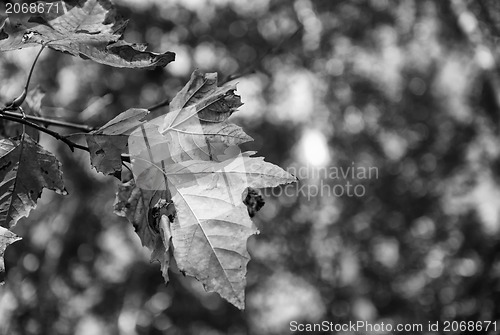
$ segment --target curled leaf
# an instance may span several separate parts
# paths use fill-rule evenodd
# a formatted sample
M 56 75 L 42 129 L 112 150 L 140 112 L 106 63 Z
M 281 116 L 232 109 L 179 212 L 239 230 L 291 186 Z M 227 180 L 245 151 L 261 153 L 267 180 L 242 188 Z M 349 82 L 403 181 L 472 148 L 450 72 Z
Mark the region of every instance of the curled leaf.
M 64 0 L 66 1 L 38 2 L 39 5 L 43 5 L 43 10 L 37 8 L 37 13 L 29 15 L 13 15 L 0 24 L 0 51 L 6 51 L 41 45 L 46 45 L 52 49 L 115 67 L 142 68 L 151 68 L 164 66 L 175 59 L 175 53 L 167 52 L 161 54 L 145 51 L 145 45 L 127 43 L 121 39 L 126 26 L 127 22 L 120 18 L 110 0 L 82 0 L 76 1 Z
M 133 226 L 141 240 L 142 244 L 152 251 L 151 261 L 157 261 L 160 263 L 163 276 L 166 282 L 168 282 L 168 271 L 170 260 L 170 256 L 169 252 L 171 235 L 170 228 L 170 224 L 168 216 L 174 214 L 168 211 L 173 210 L 173 206 L 168 207 L 167 195 L 164 192 L 143 190 L 135 186 L 134 179 L 120 185 L 117 193 L 113 211 L 119 216 L 126 217 Z M 161 202 L 162 206 L 156 206 Z

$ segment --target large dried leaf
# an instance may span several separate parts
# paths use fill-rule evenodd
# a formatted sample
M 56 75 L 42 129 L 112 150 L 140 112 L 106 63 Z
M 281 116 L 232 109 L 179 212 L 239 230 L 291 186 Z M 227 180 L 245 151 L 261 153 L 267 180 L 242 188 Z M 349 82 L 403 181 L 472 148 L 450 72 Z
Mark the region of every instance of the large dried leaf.
M 241 154 L 238 145 L 251 140 L 241 128 L 229 122 L 228 118 L 241 104 L 240 97 L 235 94 L 235 85 L 217 87 L 217 74 L 202 74 L 195 70 L 189 82 L 173 99 L 166 115 L 144 123 L 129 135 L 129 150 L 135 182 L 134 191 L 137 197 L 147 201 L 126 200 L 134 210 L 125 216 L 139 229 L 138 233 L 155 255 L 162 255 L 171 249 L 180 271 L 200 280 L 208 291 L 217 293 L 240 309 L 244 309 L 244 292 L 246 281 L 246 267 L 250 257 L 246 248 L 247 239 L 258 231 L 250 219 L 248 209 L 242 198 L 248 198 L 248 190 L 266 187 L 272 187 L 295 181 L 294 177 L 275 165 L 265 162 L 262 158 L 250 157 L 254 152 Z M 175 215 L 169 220 L 164 220 L 165 231 L 171 232 L 158 243 L 158 238 L 145 242 L 147 235 L 141 229 L 150 230 L 151 222 L 145 213 L 155 208 L 148 194 L 164 191 L 168 194 L 165 199 L 171 199 L 175 208 Z M 263 198 L 251 209 L 255 212 L 263 205 Z M 129 200 L 135 197 L 122 196 Z M 167 242 L 170 237 L 172 245 Z
M 246 266 L 250 258 L 246 248 L 246 242 L 249 236 L 258 232 L 249 217 L 246 206 L 242 201 L 242 196 L 248 187 L 256 188 L 271 187 L 296 181 L 294 177 L 275 165 L 265 162 L 262 157 L 254 158 L 247 155 L 240 155 L 239 157 L 222 162 L 204 161 L 188 161 L 167 166 L 162 170 L 155 166 L 147 170 L 135 180 L 141 189 L 155 189 L 166 176 L 168 183 L 168 188 L 172 193 L 172 199 L 176 209 L 176 217 L 171 227 L 175 259 L 180 270 L 200 280 L 208 291 L 217 293 L 240 309 L 244 309 L 244 297 Z
M 28 216 L 31 209 L 36 208 L 36 202 L 41 195 L 43 188 L 47 188 L 55 191 L 61 194 L 67 194 L 62 178 L 61 165 L 54 155 L 44 149 L 36 143 L 26 134 L 21 140 L 12 140 L 6 139 L 0 140 L 0 225 L 6 228 L 13 227 L 21 217 Z
M 3 283 L 3 274 L 5 270 L 4 259 L 4 254 L 7 247 L 9 245 L 21 239 L 21 238 L 16 235 L 9 230 L 0 226 L 0 285 L 4 284 Z
M 126 43 L 121 38 L 127 22 L 119 18 L 113 5 L 109 0 L 67 0 L 51 2 L 37 2 L 44 5 L 44 11 L 30 15 L 12 15 L 0 25 L 0 51 L 14 50 L 44 44 L 53 49 L 92 60 L 104 64 L 117 67 L 144 68 L 152 68 L 158 66 L 164 66 L 175 59 L 175 54 L 170 52 L 160 54 L 145 51 L 145 45 Z
M 88 134 L 86 134 L 86 138 L 90 152 L 90 156 L 91 162 L 98 172 L 106 174 L 115 174 L 121 171 L 122 167 L 121 155 L 128 152 L 127 148 L 129 137 L 135 129 L 144 123 L 144 119 L 148 112 L 146 109 L 138 109 L 132 108 L 120 114 L 99 129 Z

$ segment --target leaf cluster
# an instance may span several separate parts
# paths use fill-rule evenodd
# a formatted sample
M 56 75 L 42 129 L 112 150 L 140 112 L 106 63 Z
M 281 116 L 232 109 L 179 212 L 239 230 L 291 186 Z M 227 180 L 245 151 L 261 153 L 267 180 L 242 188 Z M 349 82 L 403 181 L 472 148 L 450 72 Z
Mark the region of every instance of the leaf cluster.
M 19 239 L 11 230 L 22 217 L 27 217 L 41 195 L 44 187 L 66 196 L 60 161 L 38 143 L 39 133 L 43 132 L 64 142 L 72 149 L 81 149 L 89 152 L 91 164 L 97 171 L 120 178 L 114 209 L 116 214 L 127 218 L 134 227 L 143 244 L 151 250 L 151 259 L 160 263 L 164 279 L 168 283 L 168 269 L 173 261 L 183 274 L 196 277 L 208 291 L 217 293 L 240 309 L 244 309 L 244 291 L 246 283 L 246 266 L 250 258 L 246 246 L 247 238 L 258 232 L 250 217 L 263 206 L 263 199 L 259 195 L 257 189 L 293 182 L 296 178 L 260 157 L 253 157 L 255 152 L 241 152 L 238 145 L 253 140 L 240 127 L 230 122 L 229 118 L 242 104 L 233 84 L 218 85 L 216 73 L 203 74 L 195 69 L 189 81 L 172 100 L 163 114 L 153 119 L 149 110 L 136 108 L 125 111 L 98 129 L 88 132 L 85 136 L 87 146 L 72 142 L 69 138 L 47 128 L 52 123 L 40 116 L 42 93 L 37 89 L 28 92 L 29 78 L 23 93 L 0 111 L 4 138 L 0 140 L 0 271 L 4 270 L 3 255 L 7 246 Z M 19 15 L 0 19 L 0 51 L 9 51 L 39 45 L 111 66 L 147 69 L 166 65 L 174 59 L 174 54 L 170 52 L 160 54 L 147 51 L 145 46 L 126 42 L 121 38 L 126 25 L 108 0 L 84 0 L 80 1 L 60 1 L 49 10 L 33 15 Z

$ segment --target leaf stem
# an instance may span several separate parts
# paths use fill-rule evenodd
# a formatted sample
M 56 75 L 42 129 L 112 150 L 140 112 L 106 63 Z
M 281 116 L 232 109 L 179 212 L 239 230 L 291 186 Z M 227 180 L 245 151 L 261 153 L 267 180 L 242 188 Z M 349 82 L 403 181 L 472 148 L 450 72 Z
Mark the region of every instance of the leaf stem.
M 39 51 L 36 56 L 32 65 L 26 82 L 25 89 L 26 93 L 28 91 L 29 85 L 32 75 L 34 71 L 35 66 L 39 58 L 45 47 L 45 43 L 44 45 L 43 43 Z
M 14 107 L 14 108 L 18 107 L 25 101 L 27 94 L 29 86 L 30 81 L 36 64 L 38 59 L 45 47 L 45 44 L 43 44 L 36 56 L 30 70 L 25 86 L 21 95 L 16 98 L 10 103 L 9 107 Z

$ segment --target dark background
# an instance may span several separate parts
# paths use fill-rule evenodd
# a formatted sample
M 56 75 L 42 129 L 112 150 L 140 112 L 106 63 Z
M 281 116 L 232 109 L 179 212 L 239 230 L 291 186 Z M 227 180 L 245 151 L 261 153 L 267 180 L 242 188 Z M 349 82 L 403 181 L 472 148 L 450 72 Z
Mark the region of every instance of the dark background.
M 309 171 L 354 166 L 378 168 L 378 178 L 347 180 L 367 190 L 363 197 L 304 194 L 284 195 L 267 190 L 266 205 L 254 219 L 261 232 L 247 243 L 252 259 L 248 267 L 247 308 L 242 313 L 215 294 L 206 294 L 199 282 L 174 272 L 166 288 L 158 264 L 148 264 L 149 255 L 127 221 L 114 215 L 112 211 L 117 180 L 95 173 L 85 152 L 71 153 L 66 147 L 43 135 L 40 141 L 60 158 L 69 195 L 64 197 L 45 191 L 36 211 L 18 223 L 14 231 L 24 239 L 6 249 L 6 285 L 0 288 L 0 334 L 290 334 L 289 321 L 307 322 L 365 320 L 374 323 L 422 323 L 450 320 L 467 321 L 500 321 L 500 157 L 499 120 L 500 78 L 497 64 L 500 12 L 497 1 L 286 0 L 224 1 L 115 0 L 120 13 L 131 21 L 125 35 L 130 42 L 148 42 L 152 51 L 175 51 L 178 59 L 165 68 L 152 71 L 112 68 L 48 50 L 43 52 L 32 81 L 45 89 L 44 116 L 99 126 L 130 107 L 147 107 L 176 94 L 195 68 L 218 73 L 220 78 L 242 73 L 237 89 L 245 104 L 232 119 L 257 140 L 244 148 L 257 151 L 269 161 L 286 168 L 309 167 Z M 0 100 L 4 103 L 21 93 L 26 75 L 37 50 L 31 49 L 0 54 Z M 345 184 L 346 180 L 306 175 L 298 186 Z

